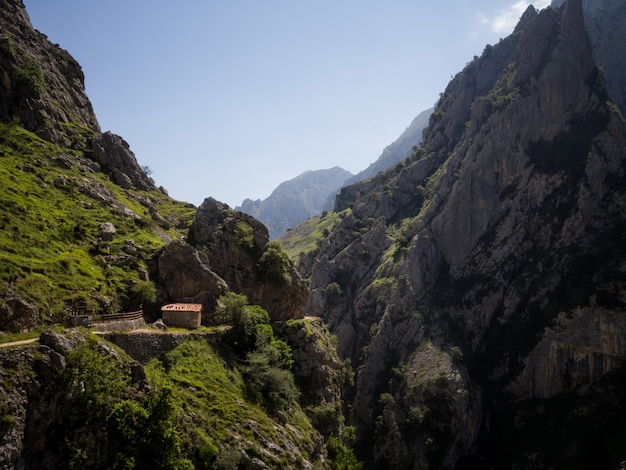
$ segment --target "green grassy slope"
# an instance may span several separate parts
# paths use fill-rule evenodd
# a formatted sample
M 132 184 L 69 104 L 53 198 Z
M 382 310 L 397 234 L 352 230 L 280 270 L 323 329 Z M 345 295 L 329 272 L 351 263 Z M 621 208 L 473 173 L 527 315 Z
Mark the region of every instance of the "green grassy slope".
M 57 146 L 27 131 L 16 122 L 0 123 L 0 289 L 12 291 L 39 307 L 42 316 L 54 316 L 73 303 L 88 303 L 95 311 L 118 310 L 137 302 L 132 295 L 140 290 L 140 272 L 147 269 L 148 259 L 170 239 L 181 236 L 181 230 L 157 225 L 150 215 L 148 205 L 157 210 L 174 227 L 186 227 L 193 218 L 195 209 L 187 204 L 176 202 L 160 191 L 125 190 L 111 182 L 105 174 L 94 169 L 84 152 Z M 106 222 L 112 223 L 117 230 L 112 242 L 102 242 L 100 226 Z

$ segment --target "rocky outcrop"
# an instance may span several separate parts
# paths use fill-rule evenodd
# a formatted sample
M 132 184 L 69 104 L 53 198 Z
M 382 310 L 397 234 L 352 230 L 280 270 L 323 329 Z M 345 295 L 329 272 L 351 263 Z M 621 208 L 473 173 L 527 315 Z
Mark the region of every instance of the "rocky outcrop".
M 283 320 L 302 317 L 308 293 L 307 289 L 295 268 L 278 244 L 270 243 L 266 227 L 251 216 L 233 210 L 226 205 L 208 197 L 198 209 L 195 219 L 189 230 L 188 243 L 206 255 L 210 261 L 212 269 L 224 280 L 232 291 L 246 295 L 251 303 L 260 305 L 267 310 L 273 320 Z
M 292 369 L 298 386 L 303 392 L 302 403 L 317 430 L 326 436 L 334 435 L 340 436 L 344 425 L 343 402 L 352 378 L 351 367 L 337 356 L 332 336 L 320 318 L 307 317 L 300 320 L 293 320 L 275 325 L 278 333 L 292 349 L 294 364 Z
M 512 35 L 486 50 L 450 82 L 425 131 L 423 146 L 402 164 L 361 184 L 350 194 L 352 208 L 319 247 L 311 272 L 311 294 L 306 312 L 324 317 L 339 340 L 339 353 L 357 363 L 355 418 L 361 432 L 361 449 L 368 460 L 401 468 L 452 468 L 465 462 L 488 467 L 501 465 L 479 443 L 511 444 L 489 432 L 492 414 L 507 414 L 522 400 L 551 399 L 571 393 L 583 394 L 591 411 L 606 400 L 596 395 L 598 384 L 623 367 L 626 354 L 618 338 L 625 333 L 623 319 L 626 254 L 619 240 L 626 224 L 626 130 L 594 59 L 580 0 L 569 0 L 559 11 L 549 8 L 540 12 L 529 6 Z M 622 408 L 606 416 L 584 415 L 591 423 L 618 422 Z M 555 457 L 534 443 L 533 451 L 546 462 Z M 516 426 L 513 420 L 498 424 L 500 431 Z M 574 431 L 579 442 L 584 442 L 583 428 Z
M 620 108 L 622 115 L 626 114 L 626 61 L 626 53 L 621 46 L 626 40 L 626 6 L 621 0 L 583 0 L 583 7 L 586 26 L 591 39 L 595 60 L 603 71 L 612 100 Z M 561 6 L 565 0 L 552 0 L 552 6 L 556 8 Z
M 10 288 L 0 297 L 0 331 L 7 331 L 15 333 L 29 330 L 37 326 L 40 322 L 40 315 L 37 306 L 27 301 L 19 295 L 15 294 Z
M 91 104 L 85 93 L 84 76 L 80 66 L 66 51 L 48 41 L 46 36 L 35 30 L 21 0 L 1 0 L 0 5 L 0 69 L 0 120 L 18 119 L 27 128 L 47 140 L 70 147 L 86 148 L 86 139 L 100 133 L 100 129 Z
M 93 468 L 106 468 L 110 450 L 115 452 L 114 438 L 105 431 L 106 417 L 97 402 L 87 406 L 81 402 L 82 397 L 97 391 L 81 382 L 68 382 L 68 355 L 78 347 L 86 344 L 86 338 L 78 332 L 65 335 L 49 331 L 41 335 L 41 346 L 29 346 L 0 350 L 0 452 L 0 468 L 22 469 L 27 468 L 60 468 L 68 466 L 73 454 L 79 447 L 82 451 L 81 458 L 84 465 Z M 111 358 L 127 375 L 129 381 L 138 384 L 145 379 L 142 368 L 135 363 L 123 359 L 106 343 L 99 341 L 96 345 L 100 355 Z
M 93 141 L 92 158 L 101 166 L 102 170 L 110 174 L 114 182 L 125 189 L 134 188 L 147 191 L 156 189 L 154 183 L 139 165 L 128 143 L 120 137 L 110 132 L 105 132 Z
M 174 241 L 168 245 L 158 259 L 158 274 L 159 288 L 157 292 L 157 299 L 160 304 L 173 302 L 192 303 L 202 303 L 205 314 L 202 321 L 207 324 L 211 318 L 209 313 L 215 310 L 219 296 L 230 290 L 227 283 L 212 270 L 211 264 L 207 256 L 190 245 L 180 241 Z
M 266 309 L 274 322 L 302 317 L 308 294 L 307 288 L 287 256 L 277 244 L 269 242 L 268 232 L 264 225 L 249 215 L 238 212 L 209 197 L 198 209 L 186 242 L 175 241 L 170 244 L 159 257 L 157 266 L 159 283 L 158 297 L 160 302 L 198 302 L 204 304 L 206 317 L 203 321 L 208 321 L 220 295 L 228 291 L 245 294 L 251 304 L 257 304 Z

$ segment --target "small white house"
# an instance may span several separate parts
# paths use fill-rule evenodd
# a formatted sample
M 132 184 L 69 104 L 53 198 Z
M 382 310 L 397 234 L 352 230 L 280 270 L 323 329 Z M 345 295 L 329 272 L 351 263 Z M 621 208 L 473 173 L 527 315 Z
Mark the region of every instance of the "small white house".
M 192 329 L 200 327 L 201 323 L 202 304 L 175 303 L 164 305 L 161 310 L 162 312 L 162 319 L 165 324 L 169 326 L 189 328 Z

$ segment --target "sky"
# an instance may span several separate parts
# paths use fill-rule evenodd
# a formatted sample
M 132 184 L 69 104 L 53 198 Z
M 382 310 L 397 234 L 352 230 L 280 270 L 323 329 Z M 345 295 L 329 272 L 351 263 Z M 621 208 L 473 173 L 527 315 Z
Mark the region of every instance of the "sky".
M 102 129 L 122 136 L 129 144 L 140 165 L 150 167 L 152 178 L 175 199 L 199 205 L 209 196 L 235 207 L 245 199 L 264 199 L 281 183 L 308 171 L 339 166 L 355 174 L 376 160 L 421 111 L 433 106 L 451 78 L 488 45 L 510 34 L 520 16 L 531 3 L 538 9 L 546 7 L 550 0 L 449 0 L 444 2 L 412 0 L 319 0 L 311 3 L 295 0 L 190 0 L 183 2 L 155 0 L 109 0 L 105 2 L 78 0 L 23 0 L 34 27 L 65 49 L 82 65 L 87 93 Z

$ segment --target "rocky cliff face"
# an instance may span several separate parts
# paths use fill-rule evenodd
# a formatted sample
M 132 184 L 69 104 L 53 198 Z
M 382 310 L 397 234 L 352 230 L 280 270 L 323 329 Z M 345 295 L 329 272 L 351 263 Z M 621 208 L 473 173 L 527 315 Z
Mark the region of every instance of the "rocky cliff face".
M 46 36 L 34 29 L 21 0 L 3 0 L 0 4 L 0 95 L 0 120 L 17 120 L 27 129 L 34 132 L 45 140 L 67 147 L 85 151 L 94 160 L 101 165 L 103 171 L 110 174 L 114 182 L 127 189 L 132 186 L 142 190 L 155 189 L 153 182 L 138 164 L 127 143 L 109 132 L 102 134 L 91 104 L 85 92 L 84 77 L 81 67 L 69 53 L 48 40 Z
M 600 383 L 622 368 L 626 351 L 618 338 L 624 334 L 624 270 L 626 259 L 621 240 L 626 220 L 626 131 L 595 61 L 585 28 L 581 0 L 570 0 L 560 10 L 528 8 L 511 36 L 491 47 L 452 80 L 432 116 L 421 148 L 405 163 L 357 188 L 350 197 L 351 209 L 322 244 L 311 269 L 311 293 L 307 312 L 323 315 L 339 338 L 339 353 L 358 364 L 354 408 L 364 452 L 376 462 L 407 468 L 435 468 L 524 462 L 533 454 L 538 466 L 562 465 L 573 457 L 595 459 L 602 451 L 590 447 L 581 421 L 566 417 L 576 409 L 594 426 L 619 422 L 625 411 L 618 406 L 604 416 L 593 413 L 624 390 L 606 385 L 613 393 L 599 398 Z M 558 456 L 542 447 L 541 437 L 525 435 L 528 445 L 500 461 L 492 446 L 513 446 L 505 433 L 516 428 L 515 414 L 540 399 L 546 408 L 573 395 L 585 397 L 587 413 L 576 407 L 550 411 L 552 432 L 571 432 L 568 450 Z M 531 435 L 530 419 L 521 425 Z M 573 448 L 585 445 L 584 456 Z
M 28 15 L 21 0 L 3 0 L 0 4 L 1 15 L 0 20 L 1 29 L 0 44 L 0 119 L 5 120 L 17 118 L 30 130 L 37 133 L 45 139 L 68 146 L 84 142 L 85 137 L 99 134 L 100 128 L 84 88 L 84 77 L 80 65 L 64 50 L 48 41 L 46 36 L 35 30 L 32 26 Z
M 214 311 L 220 295 L 230 290 L 246 295 L 251 303 L 260 305 L 266 309 L 273 321 L 302 318 L 308 295 L 307 288 L 292 263 L 279 245 L 270 242 L 267 228 L 260 222 L 248 215 L 234 210 L 212 198 L 207 198 L 198 209 L 187 238 L 187 242 L 172 242 L 159 257 L 157 269 L 160 286 L 159 301 L 164 302 L 203 302 L 207 314 Z
M 101 393 L 105 390 L 87 379 L 72 381 L 69 375 L 68 357 L 78 346 L 87 347 L 86 338 L 78 333 L 66 336 L 47 331 L 41 337 L 39 347 L 24 347 L 5 350 L 0 350 L 0 377 L 3 382 L 0 392 L 1 401 L 0 464 L 2 468 L 22 469 L 27 468 L 58 468 L 76 465 L 76 456 L 84 467 L 98 468 L 120 448 L 114 436 L 106 431 L 106 416 L 103 403 L 99 401 L 86 403 L 85 396 L 94 397 L 93 393 Z M 96 346 L 103 358 L 115 362 L 120 371 L 135 388 L 135 393 L 139 393 L 145 386 L 143 370 L 138 364 L 124 360 L 108 345 L 102 342 Z M 82 456 L 72 455 L 81 447 Z M 107 371 L 103 372 L 108 380 Z
M 626 114 L 626 52 L 621 46 L 626 40 L 626 5 L 618 0 L 594 0 L 582 2 L 585 14 L 585 21 L 592 43 L 594 55 L 598 64 L 605 72 L 607 86 L 611 94 L 612 99 L 621 110 L 622 115 Z

